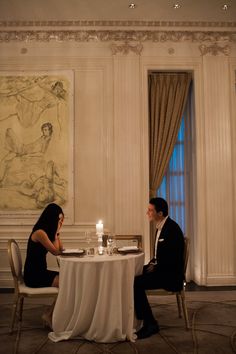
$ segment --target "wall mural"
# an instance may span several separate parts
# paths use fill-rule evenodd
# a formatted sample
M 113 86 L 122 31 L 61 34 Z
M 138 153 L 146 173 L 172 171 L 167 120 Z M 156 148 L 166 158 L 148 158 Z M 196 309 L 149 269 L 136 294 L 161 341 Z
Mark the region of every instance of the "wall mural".
M 72 106 L 71 102 L 73 85 L 72 72 L 41 72 L 37 73 L 25 72 L 8 74 L 4 72 L 0 73 L 0 211 L 12 211 L 23 212 L 27 210 L 36 211 L 43 208 L 50 202 L 55 202 L 63 206 L 67 204 L 68 198 L 68 186 L 71 170 L 69 163 L 69 137 L 71 122 Z

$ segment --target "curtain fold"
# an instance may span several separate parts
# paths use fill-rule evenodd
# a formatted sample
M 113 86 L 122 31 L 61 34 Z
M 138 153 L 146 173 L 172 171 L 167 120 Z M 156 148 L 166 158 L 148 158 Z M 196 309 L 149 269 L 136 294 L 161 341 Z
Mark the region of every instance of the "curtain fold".
M 150 197 L 156 197 L 156 192 L 160 185 L 164 176 L 174 148 L 181 122 L 182 117 L 184 110 L 192 77 L 191 73 L 183 72 L 170 73 L 162 72 L 158 72 L 154 73 L 150 73 L 148 78 L 149 100 L 149 183 Z M 152 257 L 155 239 L 155 225 L 152 225 L 150 229 L 150 248 Z

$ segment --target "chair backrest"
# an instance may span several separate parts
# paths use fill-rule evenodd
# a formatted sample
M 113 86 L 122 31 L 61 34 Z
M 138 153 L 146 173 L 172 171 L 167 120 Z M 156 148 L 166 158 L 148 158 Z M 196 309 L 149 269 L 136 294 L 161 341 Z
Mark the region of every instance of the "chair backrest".
M 186 272 L 188 262 L 189 254 L 189 246 L 190 242 L 188 237 L 185 237 L 184 253 L 184 275 Z
M 142 235 L 115 235 L 115 238 L 117 247 L 128 246 L 137 246 L 138 248 L 142 248 Z
M 8 253 L 9 261 L 15 285 L 15 288 L 18 288 L 18 284 L 19 282 L 23 282 L 22 269 L 22 260 L 20 251 L 19 247 L 17 243 L 14 239 L 10 239 L 8 242 Z

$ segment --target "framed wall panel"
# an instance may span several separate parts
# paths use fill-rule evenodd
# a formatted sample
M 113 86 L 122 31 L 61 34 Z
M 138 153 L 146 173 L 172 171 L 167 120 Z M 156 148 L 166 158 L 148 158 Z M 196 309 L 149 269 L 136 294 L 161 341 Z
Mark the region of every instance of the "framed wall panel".
M 54 202 L 66 209 L 67 218 L 73 218 L 72 208 L 73 196 L 73 123 L 74 119 L 73 115 L 74 79 L 73 70 L 69 71 L 42 71 L 34 72 L 30 71 L 8 72 L 4 71 L 0 72 L 0 224 L 12 224 L 19 223 L 19 218 L 23 224 L 29 222 L 44 209 L 48 203 Z

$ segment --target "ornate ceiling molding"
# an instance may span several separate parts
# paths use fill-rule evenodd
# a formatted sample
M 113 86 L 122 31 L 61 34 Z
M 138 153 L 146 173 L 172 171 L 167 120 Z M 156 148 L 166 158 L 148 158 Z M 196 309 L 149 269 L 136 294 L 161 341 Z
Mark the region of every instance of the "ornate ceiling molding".
M 223 55 L 229 56 L 230 52 L 230 47 L 227 45 L 226 45 L 222 47 L 217 44 L 217 43 L 212 44 L 214 45 L 205 45 L 203 44 L 199 46 L 199 49 L 202 55 L 210 54 L 216 56 L 220 54 L 225 54 Z
M 95 27 L 145 27 L 191 27 L 189 28 L 198 27 L 210 27 L 221 28 L 223 27 L 232 29 L 236 27 L 236 22 L 221 22 L 199 21 L 168 21 L 134 20 L 77 20 L 73 21 L 0 21 L 0 27 Z
M 218 43 L 236 43 L 236 31 L 192 31 L 188 30 L 184 31 L 173 31 L 151 30 L 75 30 L 33 30 L 13 30 L 5 31 L 7 30 L 0 31 L 0 42 L 22 41 L 26 42 L 35 41 L 43 42 L 58 41 L 92 42 L 95 41 L 109 42 L 110 41 L 115 42 L 119 41 L 126 42 L 139 42 L 137 43 L 146 42 L 180 42 L 207 43 L 211 42 Z

